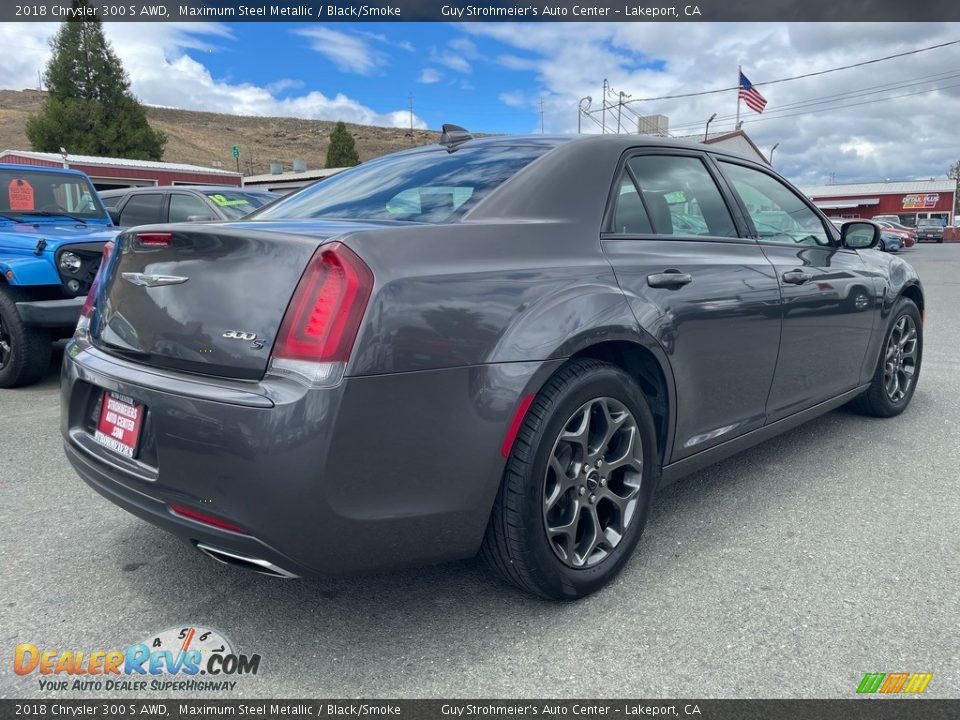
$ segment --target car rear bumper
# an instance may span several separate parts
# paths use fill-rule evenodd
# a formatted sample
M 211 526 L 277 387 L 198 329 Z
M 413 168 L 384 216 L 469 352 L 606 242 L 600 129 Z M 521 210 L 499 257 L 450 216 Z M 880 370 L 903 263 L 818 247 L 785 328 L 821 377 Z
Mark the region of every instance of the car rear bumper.
M 22 301 L 16 303 L 18 313 L 21 320 L 25 325 L 37 327 L 52 328 L 66 328 L 76 326 L 86 297 L 77 297 L 77 298 L 35 301 Z
M 505 463 L 499 450 L 518 400 L 538 373 L 549 372 L 554 363 L 518 363 L 350 378 L 329 389 L 307 389 L 289 380 L 250 382 L 212 380 L 143 368 L 71 340 L 65 354 L 61 381 L 61 426 L 66 454 L 79 475 L 98 492 L 132 513 L 197 545 L 270 564 L 271 574 L 300 575 L 349 573 L 469 557 L 479 548 Z M 128 395 L 146 406 L 138 458 L 129 460 L 99 445 L 92 437 L 104 389 Z M 181 505 L 240 526 L 247 534 L 221 529 L 173 513 L 170 504 Z

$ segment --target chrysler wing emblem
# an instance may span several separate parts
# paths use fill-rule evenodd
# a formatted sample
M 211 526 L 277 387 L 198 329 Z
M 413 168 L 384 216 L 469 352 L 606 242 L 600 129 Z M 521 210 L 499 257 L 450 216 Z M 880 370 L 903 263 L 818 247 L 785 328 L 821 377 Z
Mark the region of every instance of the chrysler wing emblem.
M 122 278 L 135 285 L 146 287 L 155 287 L 185 283 L 190 278 L 183 276 L 179 276 L 126 272 L 122 274 Z

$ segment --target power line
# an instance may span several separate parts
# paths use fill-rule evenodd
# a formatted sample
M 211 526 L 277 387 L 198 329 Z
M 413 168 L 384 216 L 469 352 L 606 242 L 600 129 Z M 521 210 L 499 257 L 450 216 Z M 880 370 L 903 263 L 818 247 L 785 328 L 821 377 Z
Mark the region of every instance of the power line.
M 776 106 L 764 114 L 767 117 L 777 117 L 786 111 L 830 103 L 836 100 L 870 96 L 930 83 L 951 79 L 960 76 L 960 71 L 955 69 L 921 78 L 911 78 L 900 81 L 862 88 L 858 91 L 838 93 L 822 96 L 818 96 Z M 703 121 L 692 121 L 674 126 L 674 130 L 697 128 L 703 125 Z M 721 122 L 733 119 L 735 115 L 718 116 L 715 120 Z M 927 90 L 929 93 L 938 89 L 938 86 Z
M 817 76 L 848 69 L 860 67 L 885 61 L 917 54 L 949 46 L 960 44 L 960 40 L 954 40 L 921 48 L 841 66 L 784 78 L 752 83 L 755 87 L 771 85 L 801 79 Z M 654 97 L 630 99 L 629 103 L 644 102 L 685 98 L 715 94 L 736 90 L 740 86 L 731 86 L 710 90 Z M 589 113 L 595 111 L 584 111 Z
M 953 83 L 955 84 L 946 85 L 919 91 L 874 99 L 856 103 L 837 105 L 826 108 L 822 108 L 795 113 L 766 118 L 762 117 L 743 121 L 745 123 L 753 123 L 766 120 L 772 120 L 786 118 L 835 110 L 861 106 L 896 99 L 915 96 L 929 93 L 934 91 L 960 87 L 960 83 Z

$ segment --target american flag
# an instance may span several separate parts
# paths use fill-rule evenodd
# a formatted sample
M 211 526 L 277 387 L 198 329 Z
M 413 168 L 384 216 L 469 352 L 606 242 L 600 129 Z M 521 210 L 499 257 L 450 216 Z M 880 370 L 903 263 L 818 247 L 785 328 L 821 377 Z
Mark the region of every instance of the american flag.
M 762 113 L 768 101 L 757 91 L 744 74 L 740 71 L 739 76 L 739 82 L 738 97 L 744 100 L 749 108 L 758 113 Z

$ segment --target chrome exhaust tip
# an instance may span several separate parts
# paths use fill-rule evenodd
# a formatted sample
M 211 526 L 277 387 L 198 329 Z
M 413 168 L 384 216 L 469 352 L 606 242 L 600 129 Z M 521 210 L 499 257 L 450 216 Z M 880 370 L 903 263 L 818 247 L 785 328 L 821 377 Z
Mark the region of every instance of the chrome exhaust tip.
M 268 561 L 233 551 L 229 551 L 197 542 L 196 547 L 204 554 L 221 563 L 278 578 L 290 579 L 300 577 Z

